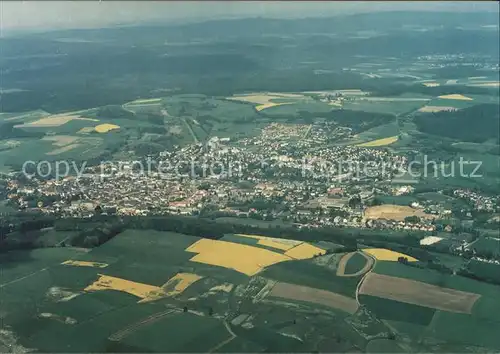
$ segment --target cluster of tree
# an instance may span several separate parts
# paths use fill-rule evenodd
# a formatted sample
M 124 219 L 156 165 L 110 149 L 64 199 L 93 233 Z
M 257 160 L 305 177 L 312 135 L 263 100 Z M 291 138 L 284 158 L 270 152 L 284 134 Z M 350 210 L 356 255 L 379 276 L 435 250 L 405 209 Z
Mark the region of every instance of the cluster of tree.
M 15 128 L 15 125 L 20 124 L 13 122 L 4 122 L 0 124 L 0 139 L 24 138 L 40 138 L 46 135 L 42 132 L 24 130 L 19 128 Z
M 404 221 L 408 223 L 419 223 L 421 221 L 420 217 L 416 216 L 408 216 L 404 218 Z
M 467 269 L 463 268 L 458 271 L 457 272 L 458 275 L 465 277 L 483 282 L 485 282 L 496 285 L 500 285 L 500 280 L 496 278 L 486 276 L 482 275 L 479 275 Z
M 423 114 L 416 116 L 414 120 L 420 131 L 427 133 L 447 137 L 464 141 L 476 142 L 481 143 L 490 139 L 495 139 L 498 145 L 500 141 L 499 133 L 500 129 L 500 113 L 498 104 L 482 104 L 450 112 L 445 111 Z

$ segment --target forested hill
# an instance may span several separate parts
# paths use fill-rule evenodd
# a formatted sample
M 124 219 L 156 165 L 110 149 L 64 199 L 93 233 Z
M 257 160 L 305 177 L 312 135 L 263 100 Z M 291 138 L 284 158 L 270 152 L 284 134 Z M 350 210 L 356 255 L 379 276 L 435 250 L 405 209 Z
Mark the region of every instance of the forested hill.
M 451 112 L 445 111 L 420 115 L 414 120 L 420 130 L 427 133 L 457 139 L 463 141 L 476 142 L 480 143 L 492 139 L 496 139 L 497 144 L 500 143 L 499 137 L 500 125 L 500 117 L 499 106 L 495 104 L 483 104 Z

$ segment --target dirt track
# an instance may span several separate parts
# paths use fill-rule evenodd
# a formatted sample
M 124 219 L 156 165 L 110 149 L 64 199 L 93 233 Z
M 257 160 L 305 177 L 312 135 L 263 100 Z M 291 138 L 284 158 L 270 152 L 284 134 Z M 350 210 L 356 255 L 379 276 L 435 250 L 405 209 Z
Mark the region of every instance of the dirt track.
M 383 275 L 374 273 L 368 274 L 360 288 L 359 294 L 369 295 L 422 306 L 452 312 L 470 314 L 475 303 L 479 299 L 481 295 L 447 288 L 440 287 L 413 280 Z
M 272 297 L 277 297 L 285 299 L 295 300 L 318 304 L 342 310 L 351 314 L 355 313 L 357 311 L 358 307 L 356 300 L 345 296 L 324 290 L 286 283 L 282 283 L 280 282 L 275 285 L 269 295 Z
M 365 265 L 362 269 L 355 273 L 349 274 L 345 274 L 345 269 L 347 264 L 351 257 L 353 257 L 357 252 L 353 252 L 346 254 L 339 262 L 337 270 L 336 275 L 342 277 L 356 277 L 364 274 L 370 270 L 374 262 L 372 258 L 361 252 L 359 252 L 367 261 Z

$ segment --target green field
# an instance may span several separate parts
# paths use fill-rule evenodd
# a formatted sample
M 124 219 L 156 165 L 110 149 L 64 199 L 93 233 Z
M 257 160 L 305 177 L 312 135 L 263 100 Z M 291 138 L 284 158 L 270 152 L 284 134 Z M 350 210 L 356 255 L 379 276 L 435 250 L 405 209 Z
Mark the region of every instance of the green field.
M 475 260 L 471 260 L 467 266 L 467 269 L 474 274 L 484 279 L 491 279 L 496 282 L 500 283 L 500 264 L 489 263 Z
M 477 241 L 473 243 L 471 247 L 476 250 L 480 252 L 483 252 L 488 251 L 493 253 L 494 254 L 500 254 L 500 241 L 498 237 L 494 237 L 482 236 Z
M 357 252 L 348 260 L 348 261 L 345 268 L 345 274 L 354 274 L 362 270 L 365 266 L 367 262 L 367 261 L 366 257 Z
M 368 295 L 360 295 L 360 302 L 365 306 L 379 318 L 385 320 L 403 322 L 421 326 L 426 326 L 430 324 L 434 315 L 437 310 L 425 307 L 396 301 Z
M 448 340 L 454 345 L 473 344 L 472 335 L 453 341 L 448 327 L 453 320 L 450 314 L 439 313 L 432 309 L 372 296 L 360 295 L 361 308 L 352 315 L 317 304 L 313 301 L 261 299 L 257 296 L 271 280 L 322 289 L 354 298 L 360 277 L 339 277 L 334 270 L 320 264 L 320 256 L 312 260 L 288 261 L 270 266 L 255 276 L 250 277 L 231 269 L 190 261 L 194 254 L 184 250 L 200 238 L 175 233 L 146 230 L 126 230 L 101 246 L 88 252 L 70 247 L 45 249 L 28 252 L 12 252 L 0 255 L 2 270 L 1 299 L 5 309 L 2 317 L 5 325 L 18 339 L 17 345 L 46 352 L 130 352 L 208 352 L 244 352 L 248 350 L 281 352 L 310 351 L 328 346 L 337 350 L 347 351 L 354 346 L 370 352 L 392 352 L 400 346 L 406 348 L 421 340 Z M 456 276 L 447 276 L 428 270 L 418 269 L 393 262 L 377 261 L 375 272 L 423 281 L 428 283 L 481 294 L 468 323 L 456 316 L 459 327 L 472 323 L 481 328 L 500 317 L 499 287 Z M 139 297 L 121 290 L 83 291 L 102 274 L 141 284 L 160 287 L 176 274 L 181 272 L 194 273 L 203 277 L 175 296 L 167 296 L 148 303 L 138 303 Z M 257 240 L 230 234 L 224 236 L 223 241 L 270 249 L 268 246 L 257 245 Z M 360 270 L 367 260 L 357 253 L 347 263 L 346 274 Z M 493 329 L 478 336 L 478 344 L 497 349 L 492 336 Z M 66 260 L 107 263 L 105 268 L 59 264 Z M 44 237 L 62 238 L 48 230 Z M 243 313 L 243 322 L 230 323 Z M 394 333 L 395 339 L 387 339 L 388 333 Z M 189 331 L 178 332 L 178 328 L 189 328 Z
M 397 115 L 413 111 L 418 109 L 426 104 L 429 101 L 425 99 L 413 100 L 411 98 L 403 99 L 380 98 L 376 100 L 378 98 L 371 98 L 370 100 L 366 99 L 357 99 L 344 103 L 343 108 L 356 111 L 362 111 L 378 113 L 385 113 Z

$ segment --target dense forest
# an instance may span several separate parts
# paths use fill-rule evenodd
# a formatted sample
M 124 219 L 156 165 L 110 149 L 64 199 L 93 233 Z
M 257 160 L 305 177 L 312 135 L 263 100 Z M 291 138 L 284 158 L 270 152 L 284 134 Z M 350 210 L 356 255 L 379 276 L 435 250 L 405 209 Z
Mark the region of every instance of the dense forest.
M 150 97 L 156 90 L 174 90 L 178 93 L 203 93 L 209 95 L 225 96 L 237 92 L 265 90 L 283 92 L 332 89 L 340 89 L 348 87 L 389 94 L 400 94 L 402 85 L 408 90 L 432 95 L 438 91 L 442 94 L 447 88 L 429 88 L 422 85 L 406 85 L 405 78 L 398 78 L 398 82 L 385 78 L 367 80 L 355 72 L 344 71 L 343 68 L 365 62 L 369 58 L 395 57 L 410 63 L 422 55 L 479 53 L 483 56 L 498 56 L 497 31 L 481 29 L 478 24 L 498 23 L 492 14 L 485 13 L 468 16 L 466 23 L 477 24 L 478 28 L 458 29 L 464 21 L 464 14 L 455 13 L 445 16 L 427 13 L 421 16 L 414 13 L 377 13 L 318 19 L 286 20 L 261 19 L 212 21 L 185 25 L 170 25 L 130 26 L 105 29 L 56 31 L 0 39 L 1 48 L 0 67 L 2 71 L 2 88 L 15 89 L 1 95 L 0 103 L 4 112 L 13 112 L 43 109 L 51 113 L 110 105 L 119 105 L 139 97 Z M 475 68 L 458 66 L 453 69 L 435 70 L 436 78 L 459 74 L 464 77 L 476 75 Z M 317 75 L 314 67 L 303 63 L 314 63 L 326 72 Z M 431 30 L 423 32 L 415 29 L 421 26 L 429 26 Z M 418 18 L 416 28 L 406 26 Z M 473 88 L 478 93 L 487 91 L 481 88 Z
M 500 114 L 498 105 L 490 104 L 482 104 L 452 112 L 444 111 L 419 115 L 414 119 L 420 131 L 427 133 L 465 141 L 480 143 L 492 139 L 496 139 L 496 144 L 500 143 L 499 137 L 500 125 Z

